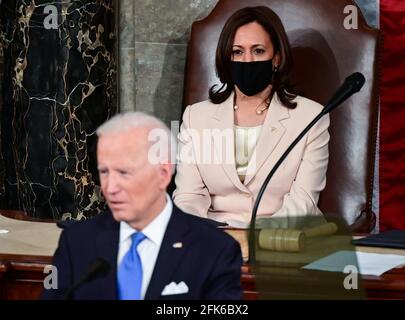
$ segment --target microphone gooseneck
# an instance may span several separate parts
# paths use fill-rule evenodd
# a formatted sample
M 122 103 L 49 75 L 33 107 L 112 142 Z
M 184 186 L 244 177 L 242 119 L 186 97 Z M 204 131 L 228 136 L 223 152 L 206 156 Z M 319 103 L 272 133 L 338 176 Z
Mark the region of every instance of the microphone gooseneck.
M 363 86 L 365 82 L 365 78 L 362 73 L 356 72 L 346 78 L 344 82 L 325 106 L 322 110 L 304 129 L 291 144 L 276 163 L 266 178 L 260 189 L 252 210 L 251 220 L 249 230 L 249 258 L 248 262 L 252 265 L 256 263 L 256 235 L 255 227 L 258 208 L 263 195 L 267 187 L 267 186 L 274 174 L 290 152 L 313 126 L 324 116 L 346 100 L 352 95 L 360 90 Z

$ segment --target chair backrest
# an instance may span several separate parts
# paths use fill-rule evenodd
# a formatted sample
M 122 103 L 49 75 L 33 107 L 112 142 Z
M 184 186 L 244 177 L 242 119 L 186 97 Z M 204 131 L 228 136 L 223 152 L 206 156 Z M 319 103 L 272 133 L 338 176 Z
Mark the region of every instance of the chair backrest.
M 220 0 L 209 16 L 202 20 L 193 23 L 188 49 L 184 99 L 184 106 L 200 101 L 208 99 L 208 90 L 214 84 L 218 84 L 215 68 L 215 52 L 220 33 L 225 22 L 235 11 L 243 7 L 262 5 L 268 6 L 278 14 L 283 22 L 293 50 L 294 64 L 294 81 L 298 89 L 302 90 L 306 97 L 325 104 L 347 76 L 356 71 L 363 73 L 367 82 L 360 92 L 353 96 L 331 114 L 330 141 L 330 157 L 327 175 L 327 185 L 320 197 L 319 206 L 323 212 L 341 216 L 357 231 L 369 231 L 375 226 L 375 216 L 372 211 L 372 200 L 375 150 L 377 131 L 377 55 L 379 34 L 378 30 L 369 28 L 359 8 L 351 0 Z M 357 28 L 346 30 L 344 21 L 347 16 L 344 12 L 352 13 L 354 9 L 358 11 Z M 352 25 L 357 21 L 351 19 Z

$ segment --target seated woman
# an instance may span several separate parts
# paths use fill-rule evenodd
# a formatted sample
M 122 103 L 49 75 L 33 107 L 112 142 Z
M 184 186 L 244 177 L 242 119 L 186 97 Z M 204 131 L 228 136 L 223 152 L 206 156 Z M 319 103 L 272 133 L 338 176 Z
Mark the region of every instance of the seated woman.
M 269 8 L 260 6 L 243 8 L 232 15 L 226 23 L 221 33 L 216 52 L 216 70 L 222 84 L 221 88 L 211 87 L 208 100 L 188 106 L 185 111 L 179 137 L 179 162 L 177 167 L 176 186 L 173 196 L 175 204 L 186 212 L 237 226 L 244 226 L 249 222 L 254 203 L 260 188 L 269 172 L 291 143 L 321 110 L 323 106 L 313 101 L 297 95 L 291 84 L 292 65 L 292 55 L 287 36 L 279 17 Z M 270 181 L 258 210 L 258 217 L 292 217 L 322 214 L 317 206 L 320 191 L 325 187 L 328 160 L 329 116 L 325 116 L 313 127 L 292 151 Z

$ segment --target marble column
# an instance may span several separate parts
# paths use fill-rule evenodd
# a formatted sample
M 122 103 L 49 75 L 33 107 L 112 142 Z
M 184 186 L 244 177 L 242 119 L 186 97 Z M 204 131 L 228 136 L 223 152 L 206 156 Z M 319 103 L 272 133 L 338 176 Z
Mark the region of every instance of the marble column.
M 96 146 L 95 129 L 117 111 L 117 43 L 116 24 L 117 0 L 95 0 L 91 1 L 77 0 L 3 0 L 0 5 L 0 20 L 4 58 L 4 74 L 1 116 L 1 157 L 4 164 L 4 176 L 1 208 L 25 210 L 32 217 L 59 219 L 83 219 L 98 213 L 105 207 L 98 184 L 95 150 Z
M 3 79 L 4 61 L 4 57 L 3 42 L 1 37 L 2 33 L 0 28 L 0 120 L 1 118 L 2 110 L 3 84 Z M 5 167 L 2 156 L 1 145 L 2 145 L 1 140 L 1 133 L 0 135 L 0 200 L 4 195 L 5 191 L 4 186 L 5 188 Z M 1 120 L 0 122 L 0 133 L 1 131 Z M 1 0 L 0 0 L 0 4 L 1 4 Z M 0 24 L 1 26 L 1 22 L 0 20 Z

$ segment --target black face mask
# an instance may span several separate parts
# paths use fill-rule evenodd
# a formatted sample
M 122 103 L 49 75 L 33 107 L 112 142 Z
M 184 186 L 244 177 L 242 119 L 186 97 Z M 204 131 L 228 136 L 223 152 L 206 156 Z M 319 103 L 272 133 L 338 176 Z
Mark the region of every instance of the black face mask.
M 242 93 L 248 96 L 252 96 L 262 91 L 271 83 L 273 76 L 273 69 L 272 60 L 266 60 L 268 61 L 242 62 L 231 61 L 230 71 L 232 80 Z

